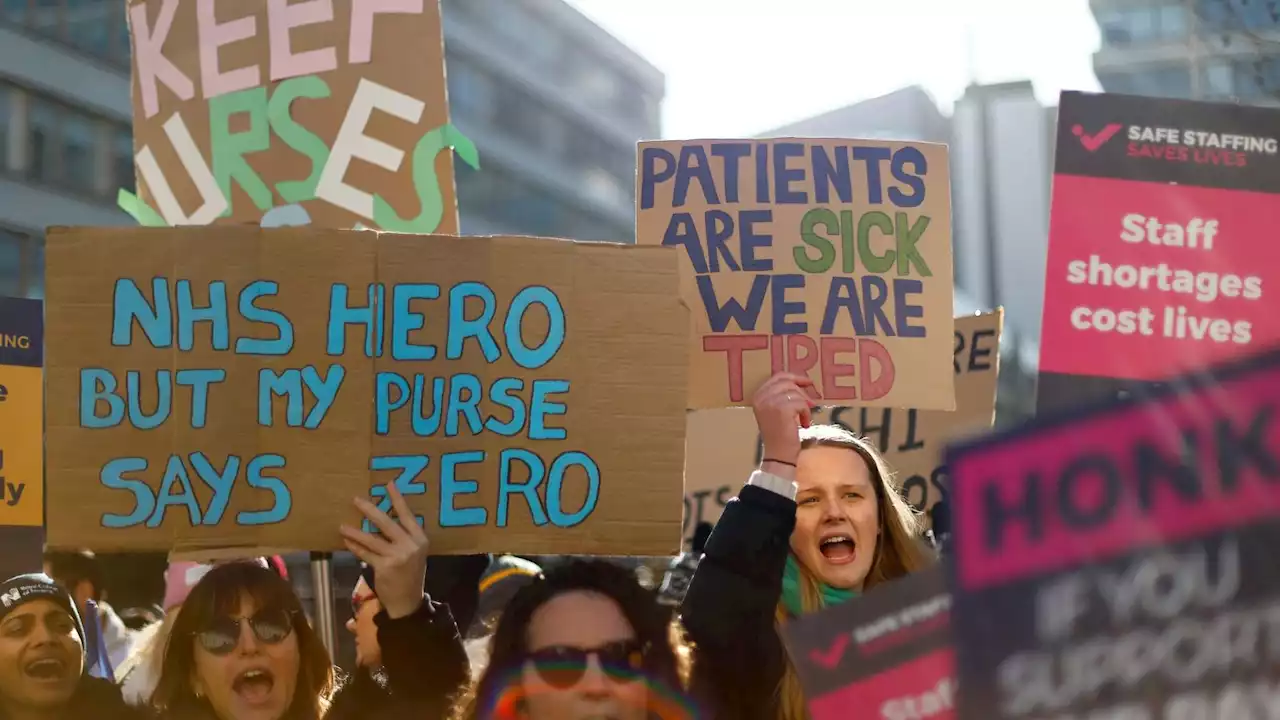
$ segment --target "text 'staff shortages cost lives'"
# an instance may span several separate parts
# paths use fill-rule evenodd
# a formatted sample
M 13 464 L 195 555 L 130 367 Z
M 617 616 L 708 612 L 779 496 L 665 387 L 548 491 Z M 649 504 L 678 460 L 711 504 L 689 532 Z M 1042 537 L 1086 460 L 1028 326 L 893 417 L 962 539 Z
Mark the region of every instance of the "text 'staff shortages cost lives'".
M 1280 353 L 1272 353 L 1193 380 L 1178 380 L 1179 391 L 1163 390 L 1146 403 L 1132 400 L 1075 416 L 1048 420 L 949 452 L 955 515 L 954 614 L 962 718 L 1113 718 L 1166 720 L 1274 718 L 1280 703 L 1280 480 Z
M 1155 381 L 1263 350 L 1280 338 L 1280 317 L 1271 294 L 1280 288 L 1280 249 L 1273 230 L 1280 200 L 1280 110 L 1264 108 L 1069 92 L 1060 101 L 1040 362 L 1039 410 L 1068 407 L 1091 397 L 1111 397 L 1125 384 Z
M 689 408 L 704 409 L 748 404 L 752 392 L 772 373 L 783 369 L 812 377 L 823 404 L 953 410 L 955 400 L 950 358 L 953 327 L 951 233 L 948 157 L 945 145 L 853 140 L 786 139 L 774 140 L 644 142 L 639 145 L 636 195 L 638 244 L 677 247 L 683 257 L 681 292 L 693 315 Z
M 946 573 L 938 566 L 891 583 L 879 586 L 861 597 L 781 625 L 785 644 L 804 688 L 813 720 L 846 720 L 850 718 L 881 718 L 885 720 L 949 720 L 955 716 L 956 686 L 950 624 L 951 598 L 946 586 Z
M 678 254 L 668 249 L 528 238 L 467 238 L 330 230 L 213 227 L 111 230 L 53 228 L 48 232 L 48 531 L 51 545 L 105 550 L 244 547 L 331 549 L 342 547 L 337 526 L 358 521 L 351 498 L 371 495 L 389 510 L 385 484 L 394 482 L 430 532 L 435 552 L 494 552 L 518 547 L 534 553 L 669 554 L 678 550 L 687 368 L 685 330 L 689 317 L 678 296 Z

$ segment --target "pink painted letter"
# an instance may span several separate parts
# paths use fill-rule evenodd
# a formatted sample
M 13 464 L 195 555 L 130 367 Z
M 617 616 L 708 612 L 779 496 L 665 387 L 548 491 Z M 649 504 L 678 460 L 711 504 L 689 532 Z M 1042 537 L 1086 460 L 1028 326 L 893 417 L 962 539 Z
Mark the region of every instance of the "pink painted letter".
M 307 0 L 290 4 L 288 0 L 267 0 L 270 58 L 270 74 L 273 81 L 328 72 L 337 68 L 336 51 L 332 46 L 295 54 L 291 51 L 290 32 L 292 28 L 332 21 L 334 14 L 332 0 Z
M 410 14 L 421 14 L 424 10 L 424 0 L 361 0 L 352 3 L 352 13 L 349 46 L 349 62 L 353 64 L 370 62 L 374 15 L 391 13 Z
M 183 101 L 193 99 L 195 91 L 192 80 L 167 58 L 163 54 L 162 49 L 173 24 L 178 0 L 164 0 L 154 28 L 148 28 L 146 3 L 139 3 L 130 8 L 131 26 L 134 37 L 134 55 L 145 118 L 151 118 L 159 112 L 157 81 L 163 83 Z
M 215 0 L 197 0 L 197 25 L 203 96 L 207 99 L 225 94 L 258 86 L 262 80 L 258 65 L 252 65 L 223 73 L 219 70 L 218 51 L 222 46 L 252 37 L 256 32 L 256 18 L 252 15 L 221 24 L 217 23 L 214 10 Z

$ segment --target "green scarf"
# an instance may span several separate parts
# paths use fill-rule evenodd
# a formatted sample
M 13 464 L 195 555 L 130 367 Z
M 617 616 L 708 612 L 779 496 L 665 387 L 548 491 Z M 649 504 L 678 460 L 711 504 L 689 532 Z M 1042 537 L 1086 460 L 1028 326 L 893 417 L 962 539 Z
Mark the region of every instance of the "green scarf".
M 800 586 L 800 570 L 799 565 L 794 556 L 789 552 L 782 580 L 782 593 L 781 598 L 785 608 L 794 617 L 800 617 L 803 613 Z M 845 602 L 857 596 L 857 591 L 833 587 L 824 583 L 818 582 L 821 598 L 821 607 L 828 607 Z

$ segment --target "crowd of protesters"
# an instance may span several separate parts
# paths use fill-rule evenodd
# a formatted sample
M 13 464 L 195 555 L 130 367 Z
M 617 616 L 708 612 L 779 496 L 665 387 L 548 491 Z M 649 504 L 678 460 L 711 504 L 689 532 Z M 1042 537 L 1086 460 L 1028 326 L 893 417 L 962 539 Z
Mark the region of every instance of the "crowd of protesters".
M 113 610 L 91 556 L 77 552 L 47 555 L 45 573 L 17 576 L 0 585 L 0 720 L 343 720 L 416 718 L 447 720 L 637 720 L 699 718 L 730 720 L 799 720 L 806 717 L 804 696 L 778 635 L 779 625 L 931 565 L 937 551 L 875 447 L 836 425 L 810 426 L 811 383 L 802 377 L 778 373 L 759 389 L 753 403 L 763 443 L 763 460 L 715 525 L 698 527 L 692 549 L 674 560 L 657 590 L 641 585 L 635 572 L 609 560 L 573 559 L 544 568 L 515 556 L 433 556 L 422 528 L 394 487 L 388 486 L 394 513 L 385 513 L 363 499 L 354 502 L 377 532 L 341 527 L 346 547 L 363 562 L 345 628 L 355 637 L 356 666 L 345 673 L 334 667 L 279 559 L 169 564 L 163 607 L 131 612 L 128 622 Z

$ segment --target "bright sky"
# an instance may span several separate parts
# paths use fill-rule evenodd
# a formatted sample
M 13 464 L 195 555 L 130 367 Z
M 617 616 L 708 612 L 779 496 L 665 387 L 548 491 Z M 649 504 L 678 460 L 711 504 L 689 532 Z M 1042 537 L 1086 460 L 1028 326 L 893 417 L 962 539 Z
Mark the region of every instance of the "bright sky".
M 1042 102 L 1052 106 L 1062 89 L 1098 90 L 1090 59 L 1100 40 L 1086 0 L 567 0 L 664 72 L 667 80 L 663 131 L 668 138 L 747 136 L 916 83 L 926 88 L 946 113 L 971 80 L 984 83 L 1031 79 Z

